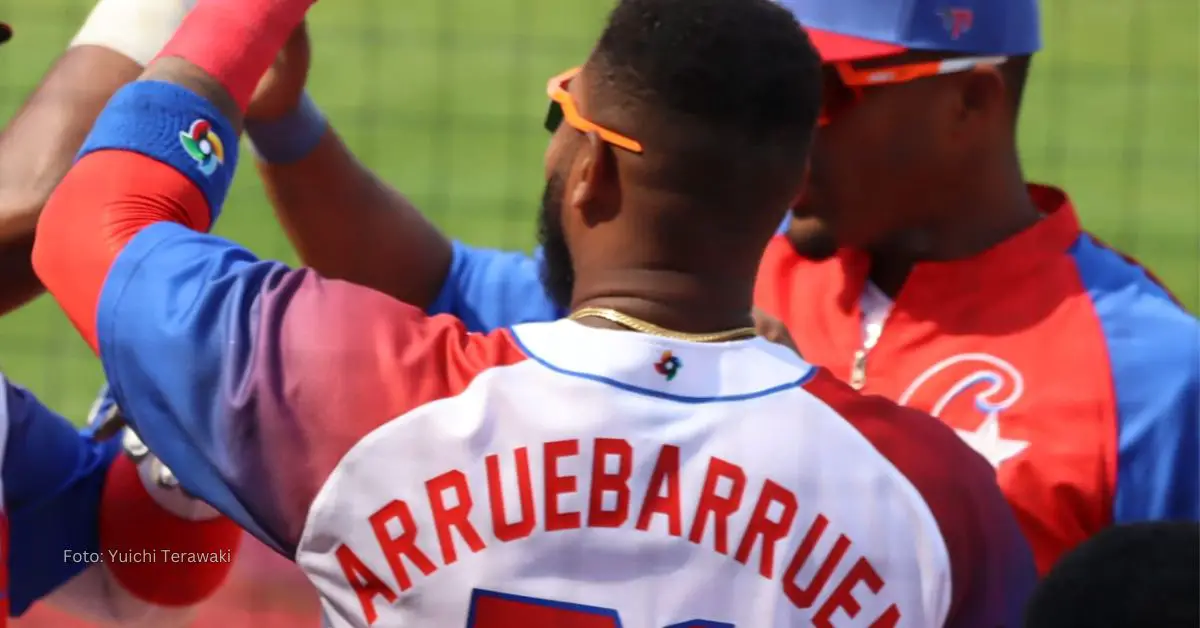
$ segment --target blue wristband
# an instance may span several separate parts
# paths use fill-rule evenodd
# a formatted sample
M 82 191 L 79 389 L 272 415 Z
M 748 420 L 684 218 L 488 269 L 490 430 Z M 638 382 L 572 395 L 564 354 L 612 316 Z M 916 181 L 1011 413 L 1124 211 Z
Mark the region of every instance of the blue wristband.
M 287 164 L 299 161 L 308 156 L 317 146 L 324 136 L 328 128 L 327 119 L 306 91 L 296 108 L 282 118 L 266 122 L 257 122 L 247 119 L 246 128 L 254 152 L 262 161 L 273 164 Z
M 237 163 L 238 137 L 231 124 L 219 110 L 204 98 L 181 86 L 157 81 L 136 81 L 119 89 L 99 116 L 78 154 L 77 159 L 100 150 L 121 150 L 139 153 L 173 168 L 188 178 L 201 190 L 208 202 L 212 223 L 216 220 L 230 187 Z

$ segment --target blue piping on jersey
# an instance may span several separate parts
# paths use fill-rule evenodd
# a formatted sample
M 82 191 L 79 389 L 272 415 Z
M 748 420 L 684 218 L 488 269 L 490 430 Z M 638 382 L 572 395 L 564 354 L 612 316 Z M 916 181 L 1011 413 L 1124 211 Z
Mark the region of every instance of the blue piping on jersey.
M 796 380 L 758 391 L 733 395 L 702 397 L 695 397 L 673 394 L 633 385 L 603 376 L 566 369 L 553 364 L 535 354 L 524 344 L 516 334 L 511 334 L 521 352 L 531 359 L 554 372 L 600 383 L 625 391 L 648 397 L 689 404 L 699 404 L 743 401 L 767 396 L 790 389 L 801 387 L 813 379 L 818 369 L 810 364 L 807 372 Z

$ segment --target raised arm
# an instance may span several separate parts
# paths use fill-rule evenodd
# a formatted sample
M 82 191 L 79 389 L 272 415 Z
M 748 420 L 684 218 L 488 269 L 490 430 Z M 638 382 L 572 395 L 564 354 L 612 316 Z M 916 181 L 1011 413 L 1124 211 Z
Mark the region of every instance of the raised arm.
M 18 308 L 41 293 L 42 287 L 29 264 L 34 228 L 45 201 L 66 173 L 101 108 L 118 88 L 138 77 L 144 65 L 159 51 L 181 21 L 194 0 L 100 0 L 67 50 L 57 60 L 0 135 L 0 278 L 0 314 Z M 18 50 L 3 53 L 21 55 Z
M 401 194 L 354 156 L 310 97 L 303 91 L 309 63 L 309 39 L 304 29 L 297 30 L 259 87 L 248 111 L 246 128 L 256 152 L 258 168 L 274 209 L 303 262 L 328 277 L 342 279 L 374 289 L 434 313 L 448 313 L 462 319 L 472 331 L 484 331 L 530 321 L 555 319 L 559 314 L 541 288 L 536 261 L 526 254 L 475 248 L 448 239 Z
M 537 260 L 524 253 L 478 248 L 449 240 L 402 195 L 357 159 L 307 97 L 286 117 L 268 124 L 248 121 L 247 130 L 258 151 L 258 168 L 274 209 L 304 263 L 325 275 L 364 285 L 434 313 L 446 313 L 461 318 L 471 331 L 487 331 L 524 322 L 552 320 L 560 316 L 540 284 Z M 311 134 L 311 144 L 296 140 Z
M 468 337 L 456 321 L 427 319 L 421 311 L 374 291 L 258 259 L 233 243 L 204 233 L 223 203 L 237 160 L 236 129 L 252 87 L 307 8 L 311 0 L 202 0 L 143 79 L 121 90 L 101 115 L 78 161 L 49 202 L 38 229 L 33 264 L 47 287 L 100 357 L 119 403 L 145 442 L 170 467 L 188 491 L 205 499 L 279 552 L 292 557 L 312 499 L 343 454 L 370 430 L 422 403 L 457 392 L 483 367 L 521 359 L 507 336 Z
M 305 27 L 296 30 L 257 90 L 247 114 L 246 130 L 256 149 L 258 169 L 275 212 L 303 262 L 329 278 L 343 279 L 367 286 L 422 308 L 431 304 L 441 288 L 451 264 L 451 242 L 401 194 L 358 161 L 303 90 L 309 65 L 309 39 Z
M 422 308 L 432 303 L 447 276 L 451 261 L 451 243 L 406 198 L 355 158 L 336 132 L 328 128 L 309 153 L 296 161 L 271 163 L 259 159 L 258 168 L 269 198 L 281 223 L 304 263 L 332 278 L 343 279 L 372 288 Z M 250 137 L 261 137 L 260 126 L 248 125 Z

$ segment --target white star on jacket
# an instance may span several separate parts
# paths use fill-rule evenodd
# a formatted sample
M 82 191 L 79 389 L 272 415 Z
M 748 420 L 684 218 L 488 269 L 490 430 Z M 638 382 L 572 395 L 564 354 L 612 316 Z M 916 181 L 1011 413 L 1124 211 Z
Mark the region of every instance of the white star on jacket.
M 1025 441 L 1007 439 L 1000 436 L 998 412 L 988 412 L 983 422 L 973 431 L 962 430 L 955 427 L 956 434 L 969 446 L 984 457 L 994 468 L 998 468 L 1003 462 L 1018 455 L 1028 447 L 1030 443 Z

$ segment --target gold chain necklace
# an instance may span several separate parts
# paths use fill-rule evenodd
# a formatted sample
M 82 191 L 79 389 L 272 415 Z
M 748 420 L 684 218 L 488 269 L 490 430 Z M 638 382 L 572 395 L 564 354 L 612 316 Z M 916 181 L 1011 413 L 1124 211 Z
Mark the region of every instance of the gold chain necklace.
M 673 331 L 609 308 L 588 307 L 577 310 L 571 313 L 568 318 L 574 321 L 590 317 L 600 318 L 622 326 L 634 331 L 656 336 L 671 338 L 693 342 L 708 343 L 725 342 L 750 338 L 757 336 L 756 328 L 748 327 L 732 329 L 718 332 L 698 334 Z

